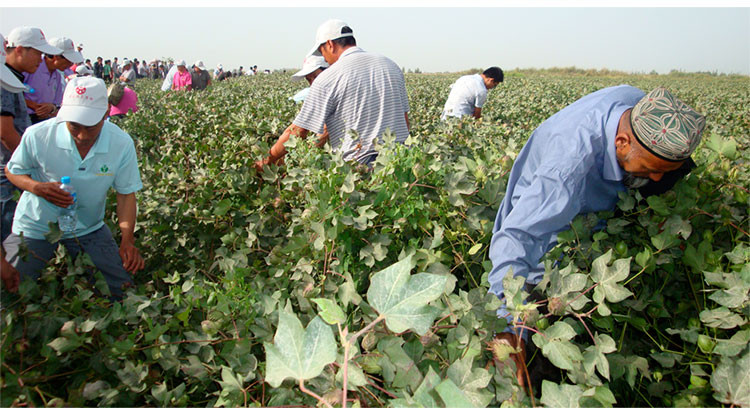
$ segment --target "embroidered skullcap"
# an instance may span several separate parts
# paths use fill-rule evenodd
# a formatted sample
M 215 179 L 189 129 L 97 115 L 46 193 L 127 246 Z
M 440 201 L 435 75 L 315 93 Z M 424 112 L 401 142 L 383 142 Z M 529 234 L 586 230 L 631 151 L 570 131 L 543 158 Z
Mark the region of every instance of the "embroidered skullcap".
M 698 145 L 705 125 L 705 117 L 671 94 L 667 89 L 659 87 L 655 89 L 642 98 L 633 108 L 630 118 L 632 128 L 636 138 L 643 147 L 656 156 L 667 161 L 682 161 L 688 158 Z

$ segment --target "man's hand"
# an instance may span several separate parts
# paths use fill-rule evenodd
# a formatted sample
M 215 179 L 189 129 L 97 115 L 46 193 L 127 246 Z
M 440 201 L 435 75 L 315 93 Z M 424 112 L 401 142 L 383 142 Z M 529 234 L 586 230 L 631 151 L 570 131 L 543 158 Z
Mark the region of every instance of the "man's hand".
M 123 266 L 127 272 L 131 273 L 135 273 L 145 267 L 145 262 L 138 250 L 132 243 L 128 242 L 122 242 L 119 249 L 119 253 L 121 258 L 123 262 Z
M 504 344 L 512 347 L 519 351 L 516 353 L 511 353 L 509 356 L 514 362 L 516 366 L 516 377 L 519 385 L 525 387 L 527 369 L 526 368 L 526 360 L 525 341 L 515 334 L 508 332 L 502 332 L 495 335 L 495 342 L 498 344 Z
M 72 196 L 67 192 L 59 188 L 60 184 L 59 182 L 37 182 L 33 187 L 31 192 L 36 195 L 43 198 L 53 204 L 59 207 L 65 208 L 73 204 L 74 200 Z
M 38 104 L 35 110 L 35 114 L 40 117 L 45 118 L 52 117 L 56 110 L 56 106 L 51 103 L 42 103 Z
M 0 275 L 2 277 L 2 281 L 5 287 L 9 292 L 16 293 L 20 282 L 20 274 L 3 256 L 1 260 Z

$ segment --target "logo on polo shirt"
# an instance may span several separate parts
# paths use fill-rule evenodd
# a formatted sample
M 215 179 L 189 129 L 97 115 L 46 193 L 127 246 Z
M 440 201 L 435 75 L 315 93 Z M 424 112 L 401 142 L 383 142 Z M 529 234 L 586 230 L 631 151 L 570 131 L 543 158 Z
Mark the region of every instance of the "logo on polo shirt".
M 100 173 L 96 173 L 95 175 L 99 177 L 106 176 L 113 176 L 113 173 L 109 173 L 109 169 L 107 165 L 105 164 L 101 166 L 99 170 Z

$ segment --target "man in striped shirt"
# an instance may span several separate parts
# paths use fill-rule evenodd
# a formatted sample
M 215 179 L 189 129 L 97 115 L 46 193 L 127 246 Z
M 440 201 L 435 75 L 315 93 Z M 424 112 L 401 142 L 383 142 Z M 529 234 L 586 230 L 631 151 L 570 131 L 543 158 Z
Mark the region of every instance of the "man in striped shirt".
M 341 152 L 345 160 L 355 160 L 366 165 L 374 161 L 378 154 L 374 144 L 382 140 L 383 135 L 387 130 L 394 134 L 397 142 L 403 143 L 409 135 L 408 113 L 409 107 L 403 74 L 398 65 L 386 57 L 365 51 L 357 46 L 351 28 L 342 20 L 328 20 L 319 27 L 316 34 L 316 43 L 310 55 L 322 55 L 331 66 L 319 75 L 312 85 L 299 114 L 272 147 L 268 157 L 256 163 L 256 169 L 261 170 L 263 166 L 281 160 L 286 152 L 284 145 L 292 135 L 303 138 L 311 131 L 322 134 L 326 125 L 330 137 L 329 143 L 334 150 Z

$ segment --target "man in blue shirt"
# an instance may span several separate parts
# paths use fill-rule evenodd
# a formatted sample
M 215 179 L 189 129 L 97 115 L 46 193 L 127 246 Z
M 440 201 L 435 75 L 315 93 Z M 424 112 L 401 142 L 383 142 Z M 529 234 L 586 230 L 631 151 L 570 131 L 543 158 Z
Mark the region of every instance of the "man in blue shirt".
M 526 278 L 527 285 L 536 285 L 542 278 L 545 269 L 539 260 L 556 244 L 557 234 L 566 229 L 577 214 L 614 209 L 618 199 L 618 192 L 643 186 L 650 181 L 658 182 L 668 174 L 685 173 L 684 164 L 692 161 L 688 158 L 699 142 L 705 119 L 661 87 L 646 95 L 635 87 L 621 85 L 600 90 L 582 98 L 552 116 L 535 130 L 519 154 L 511 171 L 505 196 L 497 214 L 489 253 L 493 266 L 488 278 L 491 293 L 503 297 L 503 279 L 511 269 L 513 275 Z M 497 337 L 514 346 L 523 342 L 510 328 Z M 513 356 L 519 371 L 519 383 L 523 380 L 520 373 L 525 363 L 524 351 Z M 497 313 L 502 317 L 507 317 L 504 305 Z M 670 178 L 671 185 L 677 179 Z
M 73 257 L 82 251 L 89 254 L 97 268 L 103 273 L 113 298 L 121 299 L 124 284 L 132 282 L 130 274 L 144 268 L 144 261 L 135 245 L 134 233 L 136 217 L 136 191 L 142 188 L 134 145 L 131 137 L 106 119 L 109 108 L 106 86 L 102 80 L 92 77 L 75 77 L 68 83 L 57 118 L 48 120 L 27 128 L 6 169 L 7 176 L 13 184 L 24 190 L 16 210 L 11 233 L 4 243 L 9 263 L 23 275 L 36 280 L 58 246 L 44 239 L 51 222 L 55 223 L 62 210 L 75 202 L 77 222 L 74 231 L 64 233 L 61 242 Z M 122 237 L 119 249 L 103 219 L 105 213 L 107 193 L 111 187 L 117 191 L 117 214 Z M 60 188 L 60 181 L 63 176 L 70 176 L 77 193 L 76 199 Z M 26 256 L 20 252 L 24 245 L 31 253 Z

